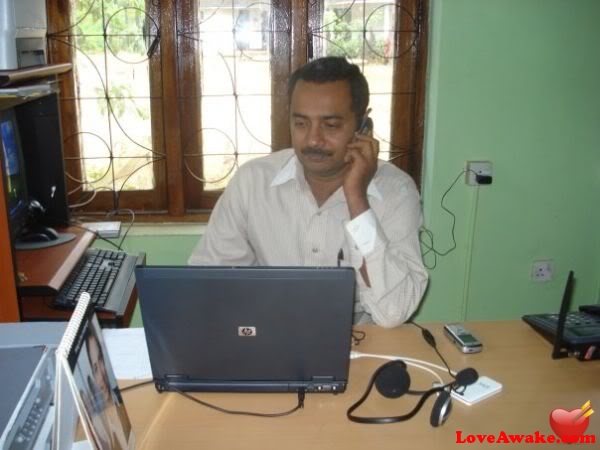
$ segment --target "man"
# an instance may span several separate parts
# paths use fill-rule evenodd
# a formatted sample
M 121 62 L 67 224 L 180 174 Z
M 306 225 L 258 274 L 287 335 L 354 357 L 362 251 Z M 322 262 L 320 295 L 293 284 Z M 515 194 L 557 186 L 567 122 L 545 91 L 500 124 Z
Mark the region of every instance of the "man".
M 409 319 L 418 306 L 427 285 L 427 273 L 422 263 L 418 235 L 422 219 L 418 193 L 412 180 L 408 175 L 389 163 L 378 160 L 379 143 L 370 134 L 357 133 L 365 121 L 369 97 L 368 84 L 358 67 L 339 57 L 325 57 L 310 62 L 293 73 L 289 83 L 290 123 L 293 149 L 282 150 L 244 164 L 235 175 L 213 210 L 206 232 L 190 257 L 189 263 L 199 265 L 290 265 L 317 266 L 352 265 L 357 271 L 357 296 L 355 306 L 355 323 L 374 323 L 386 327 L 394 327 Z

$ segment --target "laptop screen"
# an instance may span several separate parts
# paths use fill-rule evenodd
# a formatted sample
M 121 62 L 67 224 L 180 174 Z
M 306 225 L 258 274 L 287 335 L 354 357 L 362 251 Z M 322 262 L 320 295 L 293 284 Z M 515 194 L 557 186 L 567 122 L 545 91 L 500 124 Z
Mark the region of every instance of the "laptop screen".
M 348 377 L 355 283 L 355 271 L 351 268 L 270 267 L 146 266 L 136 268 L 136 281 L 154 381 L 158 390 L 213 391 L 297 391 L 340 392 L 345 389 Z

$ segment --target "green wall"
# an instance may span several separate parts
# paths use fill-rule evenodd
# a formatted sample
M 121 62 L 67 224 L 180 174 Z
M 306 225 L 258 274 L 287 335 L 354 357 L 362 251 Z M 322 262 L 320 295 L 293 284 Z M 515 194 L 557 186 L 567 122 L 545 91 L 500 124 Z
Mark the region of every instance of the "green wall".
M 436 247 L 441 253 L 451 245 L 451 219 L 440 205 L 441 197 L 469 160 L 490 160 L 493 164 L 493 185 L 470 187 L 461 179 L 447 195 L 444 205 L 456 215 L 456 250 L 438 259 L 436 267 L 431 270 L 431 283 L 418 318 L 422 320 L 503 319 L 516 318 L 525 313 L 557 310 L 568 271 L 573 268 L 577 279 L 574 304 L 598 303 L 600 284 L 600 76 L 600 3 L 596 0 L 431 0 L 423 198 L 426 227 L 434 233 Z M 531 282 L 532 261 L 551 258 L 554 265 L 554 279 L 549 282 Z M 425 260 L 433 264 L 429 253 Z
M 568 269 L 576 272 L 575 304 L 598 303 L 600 288 L 600 12 L 600 0 L 431 0 L 423 198 L 426 227 L 433 232 L 435 247 L 442 253 L 451 246 L 451 219 L 439 204 L 443 194 L 464 169 L 466 160 L 490 160 L 493 164 L 493 185 L 476 187 L 466 186 L 462 176 L 446 197 L 444 205 L 456 215 L 456 250 L 438 259 L 417 320 L 512 319 L 527 313 L 557 310 Z M 126 251 L 146 251 L 149 264 L 183 264 L 202 230 L 139 226 L 125 242 Z M 552 259 L 554 266 L 554 280 L 543 283 L 530 281 L 533 260 Z M 424 257 L 428 265 L 434 265 L 431 252 Z M 137 311 L 132 325 L 141 324 Z

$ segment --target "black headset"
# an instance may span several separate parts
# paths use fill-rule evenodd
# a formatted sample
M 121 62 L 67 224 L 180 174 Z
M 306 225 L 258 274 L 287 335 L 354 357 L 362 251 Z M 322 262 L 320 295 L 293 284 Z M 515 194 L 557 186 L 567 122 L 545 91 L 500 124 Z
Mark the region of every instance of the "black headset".
M 42 219 L 46 211 L 43 205 L 37 200 L 31 199 L 29 203 L 28 208 L 29 215 L 32 221 L 36 222 Z
M 451 389 L 459 387 L 465 387 L 476 382 L 478 378 L 477 372 L 471 368 L 463 369 L 456 374 L 453 382 L 424 391 L 416 391 L 410 390 L 410 376 L 405 362 L 399 359 L 387 362 L 374 372 L 362 397 L 347 410 L 347 418 L 354 422 L 366 424 L 384 424 L 395 423 L 408 420 L 418 413 L 428 398 L 437 394 L 430 416 L 430 424 L 434 427 L 442 425 L 447 419 L 451 410 Z M 387 398 L 397 398 L 405 394 L 421 396 L 414 408 L 409 412 L 403 415 L 387 417 L 367 417 L 357 416 L 352 413 L 368 398 L 372 388 L 374 384 L 379 393 Z

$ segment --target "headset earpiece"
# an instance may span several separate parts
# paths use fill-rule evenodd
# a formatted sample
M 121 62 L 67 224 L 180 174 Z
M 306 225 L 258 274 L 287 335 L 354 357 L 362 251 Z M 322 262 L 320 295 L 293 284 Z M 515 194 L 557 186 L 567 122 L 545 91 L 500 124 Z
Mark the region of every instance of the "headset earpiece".
M 373 374 L 363 395 L 347 409 L 346 415 L 349 420 L 357 423 L 370 424 L 389 424 L 409 420 L 418 413 L 429 397 L 436 396 L 430 417 L 430 424 L 434 427 L 444 424 L 449 416 L 452 407 L 451 400 L 451 387 L 470 384 L 477 373 L 471 368 L 466 372 L 469 376 L 463 375 L 459 376 L 459 383 L 454 382 L 434 387 L 425 391 L 410 391 L 410 376 L 407 369 L 407 364 L 401 360 L 392 360 L 379 367 Z M 419 400 L 412 410 L 402 415 L 385 417 L 381 416 L 369 417 L 355 415 L 354 411 L 362 405 L 369 395 L 374 385 L 380 394 L 387 398 L 397 398 L 405 394 L 421 396 Z M 413 363 L 408 363 L 422 369 L 423 367 Z
M 378 392 L 386 398 L 397 398 L 407 393 L 410 387 L 411 380 L 405 363 L 400 360 L 393 360 L 383 365 L 377 372 L 375 380 L 375 385 Z
M 448 390 L 442 390 L 438 395 L 437 399 L 436 399 L 432 409 L 430 419 L 430 423 L 433 427 L 437 427 L 445 423 L 451 411 L 452 407 L 451 395 Z

